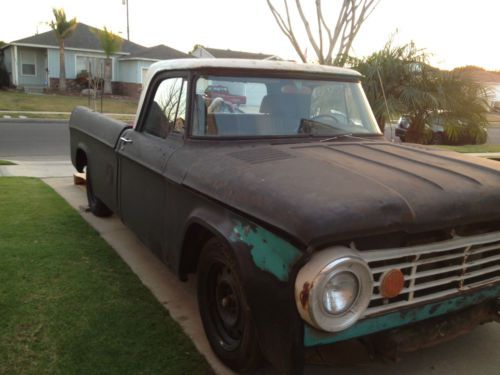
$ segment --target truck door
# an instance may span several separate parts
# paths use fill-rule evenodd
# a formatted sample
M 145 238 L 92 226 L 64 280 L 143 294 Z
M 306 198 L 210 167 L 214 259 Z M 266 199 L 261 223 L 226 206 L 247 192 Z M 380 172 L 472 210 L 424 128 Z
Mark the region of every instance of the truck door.
M 135 129 L 125 132 L 120 139 L 118 146 L 119 180 L 118 195 L 120 215 L 125 224 L 135 232 L 147 246 L 161 257 L 163 248 L 168 240 L 164 231 L 165 218 L 170 210 L 170 203 L 166 198 L 167 182 L 164 173 L 168 160 L 173 153 L 183 145 L 184 124 L 186 117 L 187 79 L 181 76 L 171 77 L 167 76 L 153 81 L 146 97 L 142 111 Z

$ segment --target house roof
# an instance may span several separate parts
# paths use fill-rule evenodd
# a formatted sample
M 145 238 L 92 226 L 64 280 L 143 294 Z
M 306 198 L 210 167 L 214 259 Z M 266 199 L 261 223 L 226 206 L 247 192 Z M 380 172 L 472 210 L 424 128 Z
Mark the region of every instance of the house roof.
M 123 59 L 131 60 L 135 59 L 142 60 L 140 59 L 151 60 L 167 60 L 172 59 L 187 58 L 192 57 L 185 53 L 169 47 L 165 45 L 161 44 L 156 46 L 144 49 L 136 53 L 132 53 L 128 56 L 124 57 Z
M 65 48 L 74 49 L 91 50 L 102 51 L 99 41 L 93 31 L 98 29 L 83 23 L 78 23 L 76 28 L 72 35 L 65 40 Z M 53 31 L 50 31 L 38 34 L 11 42 L 10 44 L 17 45 L 49 46 L 58 47 L 59 45 L 58 41 Z M 121 52 L 130 53 L 137 53 L 145 49 L 145 47 L 127 40 L 123 40 Z
M 244 59 L 251 59 L 264 60 L 274 58 L 280 59 L 275 55 L 265 54 L 259 53 L 255 53 L 239 51 L 235 51 L 227 49 L 227 50 L 211 48 L 205 47 L 201 47 L 204 49 L 216 58 L 221 58 Z

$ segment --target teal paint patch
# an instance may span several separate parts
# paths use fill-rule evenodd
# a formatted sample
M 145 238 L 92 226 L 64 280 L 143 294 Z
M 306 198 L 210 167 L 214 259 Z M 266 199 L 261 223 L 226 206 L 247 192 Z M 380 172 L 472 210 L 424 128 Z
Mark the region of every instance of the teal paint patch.
M 241 223 L 234 227 L 231 237 L 231 241 L 241 241 L 251 247 L 251 253 L 254 264 L 261 270 L 271 273 L 281 281 L 287 281 L 289 276 L 290 266 L 300 257 L 301 253 L 297 248 L 268 231 L 260 227 L 256 226 L 244 225 Z
M 416 308 L 399 312 L 398 311 L 374 318 L 363 320 L 359 322 L 350 328 L 336 334 L 329 333 L 317 330 L 306 324 L 304 334 L 304 345 L 307 347 L 329 344 L 346 340 L 397 327 L 445 314 L 492 299 L 500 297 L 500 284 L 492 287 L 484 289 L 474 293 L 470 293 Z

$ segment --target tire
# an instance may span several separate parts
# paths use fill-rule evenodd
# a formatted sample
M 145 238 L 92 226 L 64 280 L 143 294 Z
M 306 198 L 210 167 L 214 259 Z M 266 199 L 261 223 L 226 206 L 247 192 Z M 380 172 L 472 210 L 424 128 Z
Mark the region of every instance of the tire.
M 258 368 L 262 361 L 262 357 L 258 343 L 257 333 L 251 317 L 251 313 L 244 294 L 235 257 L 226 245 L 217 238 L 211 238 L 204 246 L 200 257 L 197 275 L 197 287 L 199 311 L 208 340 L 212 348 L 221 361 L 235 371 L 243 372 Z
M 439 132 L 435 132 L 437 133 L 433 133 L 432 142 L 433 145 L 440 145 L 444 144 L 444 138 L 443 133 Z
M 87 198 L 90 211 L 96 216 L 101 217 L 106 217 L 112 215 L 112 211 L 95 195 L 92 182 L 92 178 L 91 171 L 87 164 L 86 171 L 86 184 Z

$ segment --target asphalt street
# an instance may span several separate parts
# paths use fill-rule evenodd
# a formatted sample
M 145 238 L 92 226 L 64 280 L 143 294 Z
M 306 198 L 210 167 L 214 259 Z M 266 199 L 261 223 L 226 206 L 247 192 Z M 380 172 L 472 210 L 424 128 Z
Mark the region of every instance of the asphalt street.
M 69 134 L 67 121 L 28 120 L 12 120 L 10 121 L 0 120 L 0 159 L 11 159 L 21 161 L 70 161 L 69 142 Z M 488 143 L 493 144 L 500 144 L 500 127 L 493 127 L 488 129 Z M 385 135 L 387 139 L 391 140 L 391 132 L 389 127 L 386 127 Z M 398 141 L 397 137 L 394 138 Z
M 23 161 L 70 161 L 69 142 L 69 133 L 67 121 L 25 120 L 20 120 L 8 121 L 0 120 L 0 159 Z

